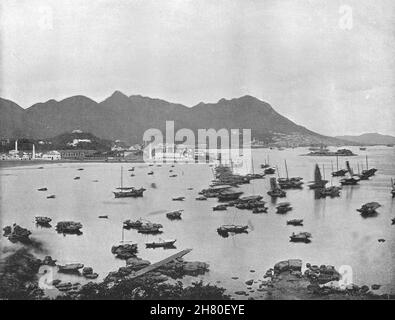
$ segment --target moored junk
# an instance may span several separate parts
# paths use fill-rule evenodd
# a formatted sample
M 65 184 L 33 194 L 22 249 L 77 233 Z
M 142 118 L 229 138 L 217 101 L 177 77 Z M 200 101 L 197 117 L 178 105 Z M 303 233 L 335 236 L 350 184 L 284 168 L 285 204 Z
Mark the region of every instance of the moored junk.
M 195 200 L 202 201 L 208 200 L 207 199 L 207 197 L 203 196 L 198 196 L 200 197 L 196 197 Z
M 134 221 L 133 221 L 129 219 L 123 222 L 123 228 L 126 229 L 137 229 L 143 225 L 143 221 L 141 219 Z
M 278 178 L 278 185 L 279 185 L 281 189 L 301 189 L 303 185 L 303 181 L 300 181 L 304 178 L 298 177 L 293 177 L 291 178 Z
M 198 193 L 200 194 L 207 198 L 209 198 L 218 197 L 219 193 L 225 190 L 227 190 L 233 188 L 231 185 L 215 185 L 217 186 L 213 186 L 207 189 L 204 189 Z
M 340 169 L 339 171 L 338 156 L 336 156 L 336 171 L 333 171 L 333 167 L 332 170 L 332 176 L 335 177 L 340 177 L 345 176 L 345 175 L 348 171 L 344 169 Z
M 84 266 L 84 265 L 80 263 L 69 263 L 71 264 L 59 265 L 58 266 L 58 272 L 63 273 L 79 273 L 79 270 L 85 267 Z
M 174 243 L 175 245 L 176 239 L 168 239 L 162 240 L 164 239 L 159 239 L 159 241 L 155 241 L 146 243 L 146 247 L 149 248 L 160 248 L 158 247 L 167 248 L 175 248 Z
M 51 195 L 47 196 L 47 199 L 54 199 L 57 197 L 54 195 Z
M 248 233 L 248 226 L 246 225 L 223 225 L 216 229 L 219 235 L 227 237 L 229 234 L 230 233 L 236 233 L 234 234 L 243 233 Z
M 292 210 L 292 208 L 289 202 L 283 202 L 281 203 L 280 203 L 276 206 L 277 212 L 278 213 L 282 214 L 287 213 L 287 212 Z
M 218 205 L 214 207 L 213 206 L 213 211 L 222 211 L 227 210 L 227 205 Z
M 290 241 L 293 242 L 302 242 L 307 243 L 311 242 L 310 238 L 313 236 L 310 233 L 306 232 L 300 232 L 298 233 L 292 233 L 292 235 L 290 237 Z
M 164 232 L 161 230 L 160 229 L 164 227 L 160 224 L 153 223 L 149 222 L 148 222 L 146 223 L 145 223 L 137 229 L 139 233 L 148 234 L 158 234 Z
M 248 174 L 245 176 L 251 180 L 258 179 L 263 179 L 265 176 L 265 174 L 253 173 L 252 174 Z
M 320 197 L 324 197 L 328 196 L 332 197 L 336 197 L 340 196 L 341 187 L 337 186 L 332 186 L 325 188 L 321 189 L 317 189 L 318 194 Z
M 284 197 L 286 196 L 286 192 L 278 187 L 275 176 L 274 177 L 270 178 L 270 184 L 271 190 L 268 191 L 267 194 L 272 197 L 274 198 L 281 197 L 279 198 Z
M 287 223 L 287 225 L 299 226 L 303 226 L 303 219 L 291 219 L 293 220 L 288 220 Z
M 264 169 L 264 173 L 267 175 L 275 174 L 275 168 L 271 167 L 267 167 L 269 168 Z
M 121 242 L 121 243 L 114 245 L 111 249 L 111 253 L 114 254 L 117 258 L 122 259 L 128 259 L 132 257 L 135 257 L 137 252 L 138 252 L 138 245 L 135 243 L 127 243 Z
M 45 191 L 49 190 L 45 187 L 37 189 L 39 191 Z
M 286 172 L 286 178 L 278 178 L 278 183 L 281 189 L 298 189 L 302 188 L 303 182 L 300 180 L 304 179 L 300 177 L 293 177 L 289 178 L 288 173 L 288 169 L 286 160 L 284 160 Z
M 268 207 L 255 207 L 252 211 L 253 214 L 266 213 L 268 209 Z
M 354 175 L 354 176 L 349 177 L 341 179 L 340 181 L 341 185 L 357 185 L 360 180 L 360 178 L 359 177 Z
M 263 198 L 262 196 L 258 195 L 253 195 L 251 196 L 247 196 L 239 198 L 237 201 L 239 204 L 244 203 L 248 203 L 262 200 Z
M 213 181 L 213 185 L 224 185 L 224 184 L 228 185 L 237 186 L 240 184 L 245 184 L 250 182 L 251 178 L 251 177 L 234 174 L 232 168 L 228 166 L 222 165 L 220 165 L 215 168 L 215 178 L 217 178 Z M 256 179 L 259 176 L 255 176 Z
M 395 218 L 393 218 L 391 219 L 393 226 L 395 223 Z
M 391 177 L 391 184 L 392 188 L 391 192 L 393 199 L 395 196 L 395 183 L 393 179 Z
M 241 203 L 235 204 L 236 208 L 241 209 L 243 209 L 252 210 L 256 208 L 265 208 L 265 206 L 266 202 L 261 200 L 257 201 L 252 201 Z
M 178 197 L 172 198 L 173 201 L 184 201 L 185 199 L 185 197 L 182 196 Z
M 70 221 L 60 221 L 62 222 L 58 222 L 56 226 L 56 230 L 58 233 L 69 234 L 81 234 L 83 233 L 79 230 L 82 228 L 82 224 L 78 222 Z
M 308 183 L 310 184 L 308 185 L 310 189 L 320 189 L 325 188 L 325 186 L 328 182 L 328 180 L 326 180 L 322 179 L 321 172 L 319 167 L 317 163 L 315 168 L 314 175 L 314 181 Z
M 155 234 L 163 232 L 160 229 L 164 227 L 161 224 L 153 223 L 149 221 L 144 221 L 140 219 L 135 221 L 129 220 L 127 220 L 123 222 L 123 228 L 126 229 L 135 229 L 140 233 L 151 234 Z
M 46 227 L 50 227 L 51 226 L 50 223 L 52 220 L 51 218 L 42 216 L 36 216 L 35 219 L 35 223 L 38 225 Z
M 345 176 L 347 172 L 347 170 L 343 169 L 342 169 L 332 172 L 332 176 L 334 177 Z
M 177 210 L 175 211 L 174 211 L 166 213 L 167 218 L 171 220 L 179 220 L 181 219 L 181 215 L 184 210 Z
M 360 209 L 356 209 L 361 213 L 362 216 L 370 216 L 378 214 L 376 210 L 382 206 L 377 202 L 371 202 L 364 204 Z
M 368 161 L 368 157 L 366 154 L 366 169 L 364 170 L 362 170 L 362 176 L 369 178 L 370 177 L 374 175 L 377 171 L 377 169 L 375 168 L 370 168 L 369 170 Z
M 225 190 L 221 192 L 220 192 L 218 196 L 218 200 L 221 201 L 230 201 L 238 199 L 243 193 L 242 191 L 230 190 Z

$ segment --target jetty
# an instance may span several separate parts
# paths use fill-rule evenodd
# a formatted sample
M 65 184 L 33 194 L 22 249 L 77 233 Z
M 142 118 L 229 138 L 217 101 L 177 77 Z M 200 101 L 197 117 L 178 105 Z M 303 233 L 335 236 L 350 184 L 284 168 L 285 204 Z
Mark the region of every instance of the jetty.
M 158 262 L 152 264 L 147 267 L 140 270 L 126 277 L 129 280 L 134 279 L 143 275 L 149 272 L 153 271 L 166 264 L 174 260 L 178 259 L 191 252 L 193 250 L 191 249 L 185 249 Z

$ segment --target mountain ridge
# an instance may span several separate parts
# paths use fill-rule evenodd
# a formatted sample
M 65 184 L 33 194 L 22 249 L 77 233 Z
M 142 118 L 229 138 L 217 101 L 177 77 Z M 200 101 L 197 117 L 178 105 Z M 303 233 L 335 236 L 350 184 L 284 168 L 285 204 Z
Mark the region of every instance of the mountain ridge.
M 341 144 L 341 140 L 319 134 L 299 125 L 278 113 L 270 104 L 255 97 L 248 95 L 230 99 L 223 98 L 214 103 L 199 103 L 189 108 L 182 104 L 169 102 L 165 100 L 137 95 L 128 96 L 117 89 L 108 97 L 99 103 L 90 98 L 83 95 L 77 95 L 65 98 L 59 101 L 51 99 L 46 102 L 35 103 L 26 110 L 9 100 L 0 99 L 0 109 L 7 113 L 7 121 L 3 121 L 4 127 L 0 132 L 1 136 L 17 137 L 22 136 L 34 138 L 48 138 L 77 129 L 89 132 L 101 138 L 113 140 L 118 139 L 133 143 L 140 143 L 146 129 L 155 128 L 165 132 L 165 126 L 166 120 L 174 120 L 176 131 L 182 128 L 188 128 L 194 131 L 211 128 L 218 130 L 223 128 L 230 129 L 244 128 L 252 130 L 252 137 L 267 142 L 279 143 L 286 140 L 289 145 L 308 144 L 312 143 Z

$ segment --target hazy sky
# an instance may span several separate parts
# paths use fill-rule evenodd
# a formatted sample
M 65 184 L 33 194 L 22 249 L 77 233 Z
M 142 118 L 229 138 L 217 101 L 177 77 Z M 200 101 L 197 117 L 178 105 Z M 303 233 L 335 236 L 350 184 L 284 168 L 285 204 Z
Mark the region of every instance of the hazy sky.
M 81 94 L 102 101 L 116 89 L 128 95 L 140 94 L 192 106 L 200 102 L 215 102 L 224 97 L 231 98 L 249 94 L 268 102 L 279 112 L 300 124 L 320 133 L 331 135 L 378 132 L 395 135 L 395 1 L 391 0 L 298 0 L 223 1 L 219 0 L 96 1 L 88 0 L 0 0 L 0 96 L 13 100 L 25 108 L 35 103 Z

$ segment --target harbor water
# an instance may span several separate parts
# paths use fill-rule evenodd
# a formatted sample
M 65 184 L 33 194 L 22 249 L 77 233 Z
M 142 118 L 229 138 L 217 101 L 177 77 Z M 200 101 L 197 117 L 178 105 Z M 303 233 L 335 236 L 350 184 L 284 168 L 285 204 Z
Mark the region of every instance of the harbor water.
M 42 256 L 50 255 L 60 263 L 79 262 L 92 267 L 101 280 L 111 271 L 125 265 L 125 261 L 117 259 L 111 254 L 111 247 L 122 239 L 122 222 L 127 219 L 143 218 L 163 225 L 163 235 L 142 235 L 133 230 L 124 230 L 124 238 L 138 243 L 138 256 L 152 262 L 158 261 L 183 249 L 192 248 L 192 252 L 185 256 L 185 260 L 207 262 L 210 266 L 210 272 L 199 277 L 207 282 L 219 283 L 231 292 L 240 289 L 246 280 L 262 278 L 266 270 L 279 261 L 292 258 L 299 258 L 312 264 L 331 264 L 338 268 L 343 265 L 352 267 L 353 283 L 371 285 L 376 283 L 382 285 L 381 291 L 395 294 L 395 225 L 391 225 L 391 219 L 395 217 L 395 202 L 390 193 L 391 177 L 395 178 L 395 148 L 376 146 L 361 150 L 357 147 L 347 147 L 359 156 L 338 158 L 340 167 L 344 168 L 347 159 L 356 173 L 358 163 L 361 169 L 366 167 L 364 156 L 368 155 L 369 165 L 378 169 L 375 176 L 354 186 L 344 186 L 338 198 L 314 199 L 314 192 L 308 189 L 306 182 L 313 180 L 315 163 L 319 165 L 330 185 L 339 185 L 339 178 L 331 178 L 332 165 L 336 170 L 336 157 L 301 156 L 308 153 L 307 147 L 281 150 L 253 149 L 254 168 L 255 174 L 263 171 L 260 167 L 269 156 L 270 164 L 278 167 L 280 176 L 285 177 L 284 159 L 287 161 L 289 176 L 302 176 L 305 183 L 302 190 L 287 190 L 287 196 L 279 201 L 289 201 L 294 209 L 283 216 L 275 213 L 275 204 L 266 193 L 269 189 L 269 176 L 239 187 L 246 195 L 261 194 L 269 207 L 268 213 L 257 214 L 231 207 L 224 211 L 213 211 L 212 207 L 218 204 L 216 198 L 210 198 L 206 201 L 195 200 L 200 190 L 208 187 L 213 177 L 212 168 L 206 164 L 176 164 L 172 169 L 169 164 L 150 167 L 146 164 L 114 163 L 52 163 L 0 168 L 0 222 L 2 227 L 15 223 L 32 231 L 32 237 L 43 243 L 43 250 L 37 253 Z M 114 198 L 113 192 L 120 184 L 121 167 L 123 167 L 123 185 L 147 188 L 142 198 Z M 54 227 L 58 221 L 71 220 L 83 223 L 82 235 L 63 235 L 56 232 Z M 249 224 L 249 233 L 232 235 L 227 238 L 220 237 L 216 230 L 221 224 Z M 177 239 L 176 249 L 146 249 L 145 243 L 159 238 L 166 239 Z M 381 204 L 376 217 L 364 218 L 356 211 L 363 203 L 376 201 Z M 312 243 L 290 243 L 289 236 L 296 231 L 306 231 L 312 233 Z M 34 216 L 46 216 L 52 219 L 52 228 L 35 227 Z M 183 208 L 182 220 L 171 221 L 165 216 L 166 212 Z M 304 227 L 286 225 L 287 219 L 304 219 Z M 172 201 L 172 197 L 185 197 L 185 201 Z M 99 219 L 100 215 L 108 215 L 108 219 Z M 56 195 L 55 199 L 46 199 L 51 194 Z M 11 245 L 3 238 L 1 244 Z M 46 186 L 48 191 L 37 191 Z M 151 169 L 155 174 L 146 175 Z M 134 173 L 127 170 L 134 167 Z

